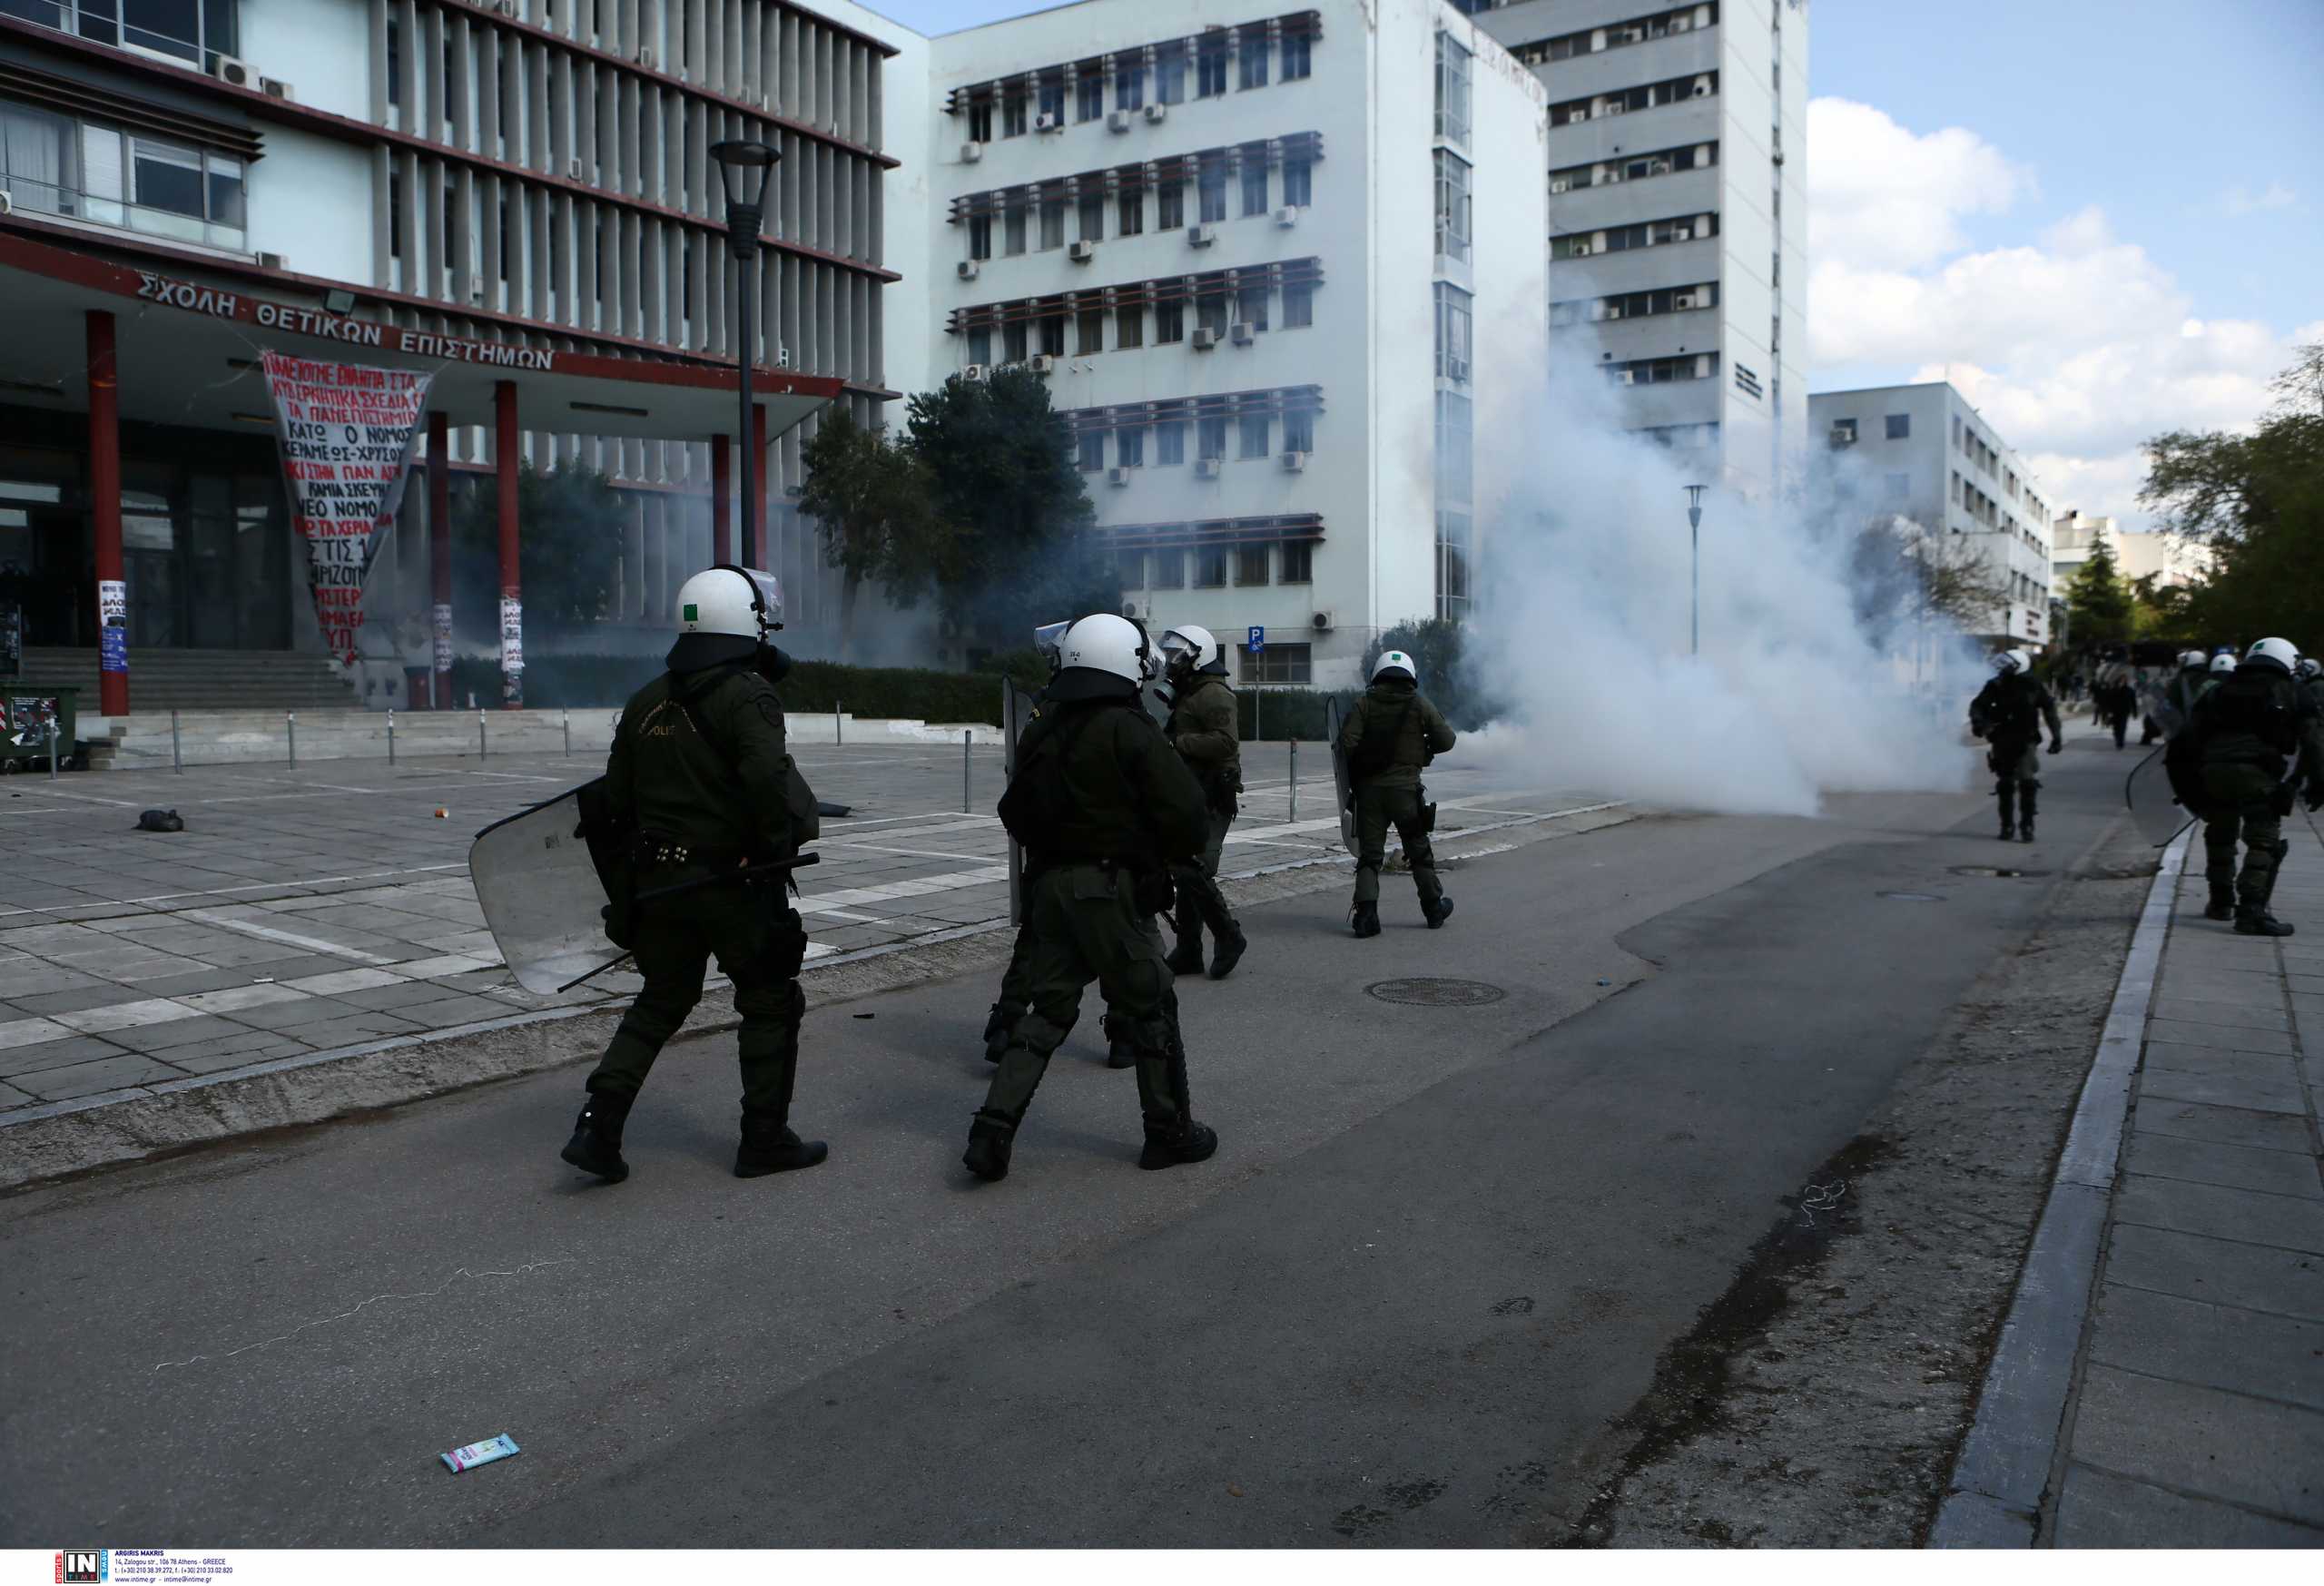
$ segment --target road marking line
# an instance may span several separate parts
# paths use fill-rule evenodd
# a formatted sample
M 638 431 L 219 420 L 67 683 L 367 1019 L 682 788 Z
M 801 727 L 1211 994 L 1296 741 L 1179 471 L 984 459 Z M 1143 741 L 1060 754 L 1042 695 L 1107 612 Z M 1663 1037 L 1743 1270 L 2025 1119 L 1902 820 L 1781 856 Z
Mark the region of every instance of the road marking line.
M 208 911 L 185 910 L 174 911 L 182 918 L 192 920 L 251 936 L 376 967 L 387 967 L 395 961 L 390 959 L 330 941 L 217 914 Z

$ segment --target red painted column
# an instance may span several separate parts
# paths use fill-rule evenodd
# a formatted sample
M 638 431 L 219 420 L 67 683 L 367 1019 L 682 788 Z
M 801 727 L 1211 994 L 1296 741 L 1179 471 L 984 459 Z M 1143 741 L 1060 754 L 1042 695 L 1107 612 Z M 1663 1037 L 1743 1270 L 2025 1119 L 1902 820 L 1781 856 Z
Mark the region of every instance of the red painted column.
M 713 500 L 714 558 L 739 565 L 741 560 L 736 541 L 736 532 L 732 525 L 733 465 L 730 438 L 722 433 L 711 438 L 711 482 Z
M 748 558 L 743 565 L 762 570 L 769 566 L 766 557 L 766 517 L 769 470 L 766 409 L 753 402 L 751 413 L 753 482 L 750 499 L 746 504 L 748 522 L 746 537 Z
M 94 527 L 94 563 L 99 613 L 100 664 L 99 708 L 105 716 L 125 715 L 130 711 L 126 653 L 126 617 L 115 323 L 111 312 L 91 310 L 85 314 L 89 401 L 90 478 Z M 107 628 L 119 628 L 117 636 L 106 633 Z
M 503 380 L 496 384 L 496 433 L 495 463 L 497 495 L 498 554 L 501 588 L 500 614 L 503 708 L 523 708 L 518 502 L 519 436 L 516 383 Z
M 429 565 L 432 608 L 433 677 L 432 704 L 436 710 L 452 709 L 452 576 L 448 416 L 438 409 L 428 415 Z

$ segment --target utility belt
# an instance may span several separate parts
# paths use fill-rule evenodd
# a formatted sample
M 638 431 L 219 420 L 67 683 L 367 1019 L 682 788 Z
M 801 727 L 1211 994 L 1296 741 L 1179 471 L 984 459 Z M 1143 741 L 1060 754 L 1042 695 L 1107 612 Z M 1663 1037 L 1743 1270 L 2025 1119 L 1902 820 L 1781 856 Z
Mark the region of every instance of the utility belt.
M 1118 885 L 1121 874 L 1129 873 L 1133 882 L 1133 905 L 1142 916 L 1170 912 L 1176 902 L 1176 888 L 1168 869 L 1148 858 L 1127 859 L 1118 856 L 1092 856 L 1080 854 L 1051 853 L 1032 855 L 1029 869 L 1034 878 L 1048 871 L 1073 867 L 1095 868 L 1103 872 L 1109 885 Z
M 739 868 L 750 855 L 739 846 L 697 844 L 662 833 L 640 832 L 633 842 L 633 862 L 642 870 L 705 869 L 714 871 Z

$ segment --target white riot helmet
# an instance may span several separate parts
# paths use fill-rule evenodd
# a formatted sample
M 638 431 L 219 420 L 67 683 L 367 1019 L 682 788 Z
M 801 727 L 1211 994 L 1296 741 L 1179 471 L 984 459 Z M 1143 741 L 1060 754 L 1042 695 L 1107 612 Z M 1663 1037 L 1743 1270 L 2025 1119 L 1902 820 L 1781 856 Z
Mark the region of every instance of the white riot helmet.
M 2016 675 L 2025 670 L 2029 663 L 2024 651 L 2012 649 L 1998 652 L 1991 657 L 1990 664 L 1996 675 L 2004 676 Z
M 1210 630 L 1197 626 L 1185 625 L 1166 632 L 1159 644 L 1167 668 L 1182 668 L 1187 674 L 1206 673 L 1224 675 L 1227 669 L 1222 648 Z
M 2295 675 L 2302 680 L 2312 680 L 2324 674 L 2324 663 L 2312 656 L 2303 655 L 2295 669 Z
M 1382 653 L 1374 666 L 1371 681 L 1376 683 L 1393 675 L 1400 674 L 1407 681 L 1417 682 L 1417 666 L 1408 653 L 1398 650 L 1388 650 Z
M 2209 669 L 2213 675 L 2225 675 L 2232 674 L 2238 665 L 2238 659 L 2232 651 L 2223 650 L 2211 659 Z
M 2255 643 L 2244 657 L 2244 664 L 2261 665 L 2290 675 L 2300 660 L 2300 654 L 2297 646 L 2288 640 L 2279 637 L 2267 637 Z
M 1085 616 L 1073 623 L 1059 639 L 1059 670 L 1049 693 L 1059 702 L 1137 694 L 1154 674 L 1155 659 L 1143 629 L 1133 622 L 1108 612 Z
M 2181 654 L 2179 659 L 2181 666 L 2184 669 L 2192 669 L 2205 667 L 2208 664 L 2209 658 L 2206 653 L 2201 650 L 2190 650 Z
M 783 625 L 783 601 L 779 580 L 773 573 L 720 564 L 686 580 L 678 592 L 676 606 L 678 637 L 668 660 L 673 670 L 693 670 L 722 662 L 752 657 Z

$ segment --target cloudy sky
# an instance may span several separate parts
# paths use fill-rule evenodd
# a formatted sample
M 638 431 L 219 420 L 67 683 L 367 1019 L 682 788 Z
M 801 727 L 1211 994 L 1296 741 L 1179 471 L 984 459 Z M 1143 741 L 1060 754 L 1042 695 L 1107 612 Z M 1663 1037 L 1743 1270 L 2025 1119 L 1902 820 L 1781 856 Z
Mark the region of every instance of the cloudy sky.
M 2246 427 L 2268 407 L 2267 379 L 2289 361 L 2291 344 L 2324 338 L 2324 0 L 1954 0 L 1934 6 L 1893 0 L 1813 0 L 1810 7 L 1811 389 L 1951 378 L 2037 468 L 2053 503 L 2135 518 L 2142 438 L 2165 429 Z M 1041 7 L 1016 0 L 875 0 L 875 8 L 924 32 L 944 32 Z

